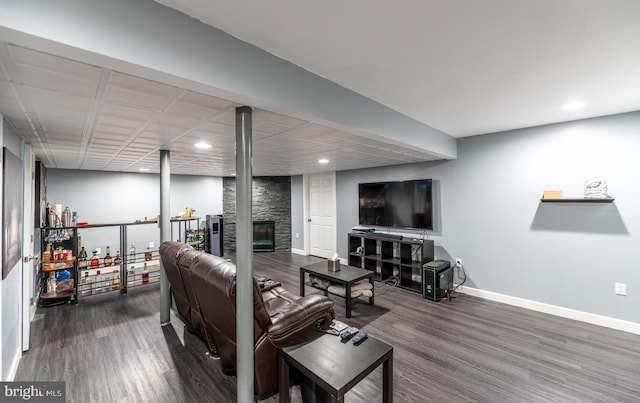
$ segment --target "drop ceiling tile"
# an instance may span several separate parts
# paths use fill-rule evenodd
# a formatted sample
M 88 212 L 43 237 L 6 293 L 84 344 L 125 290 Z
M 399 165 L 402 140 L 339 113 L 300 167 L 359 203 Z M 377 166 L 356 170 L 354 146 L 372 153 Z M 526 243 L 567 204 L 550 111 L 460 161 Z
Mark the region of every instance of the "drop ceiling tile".
M 186 102 L 181 100 L 177 100 L 164 109 L 166 111 L 175 114 L 189 116 L 204 120 L 205 119 L 214 118 L 222 113 L 221 111 L 215 109 L 209 108 L 195 104 Z
M 117 104 L 108 102 L 102 102 L 99 113 L 107 115 L 125 118 L 142 122 L 146 122 L 155 116 L 157 112 L 147 108 L 128 105 Z
M 88 79 L 73 75 L 27 65 L 16 64 L 16 68 L 18 73 L 20 82 L 24 85 L 32 87 L 41 88 L 57 92 L 81 96 L 89 98 L 95 98 L 99 82 L 99 76 Z
M 88 97 L 40 88 L 32 87 L 14 83 L 14 87 L 17 94 L 20 99 L 24 100 L 25 108 L 27 112 L 53 111 L 67 111 L 66 113 L 77 115 L 79 110 L 84 114 L 90 109 L 93 99 Z

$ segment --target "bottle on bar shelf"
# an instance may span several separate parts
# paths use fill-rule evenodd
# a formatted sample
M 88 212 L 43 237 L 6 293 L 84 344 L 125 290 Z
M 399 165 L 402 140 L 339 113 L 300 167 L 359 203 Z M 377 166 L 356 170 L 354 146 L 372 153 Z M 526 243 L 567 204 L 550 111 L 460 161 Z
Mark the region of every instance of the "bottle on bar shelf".
M 106 246 L 106 254 L 103 260 L 104 264 L 105 267 L 110 266 L 112 265 L 113 261 L 113 259 L 111 255 L 110 254 L 110 246 Z
M 97 268 L 100 266 L 100 262 L 98 257 L 97 255 L 97 251 L 95 250 L 92 252 L 93 254 L 91 258 L 89 267 L 92 268 Z

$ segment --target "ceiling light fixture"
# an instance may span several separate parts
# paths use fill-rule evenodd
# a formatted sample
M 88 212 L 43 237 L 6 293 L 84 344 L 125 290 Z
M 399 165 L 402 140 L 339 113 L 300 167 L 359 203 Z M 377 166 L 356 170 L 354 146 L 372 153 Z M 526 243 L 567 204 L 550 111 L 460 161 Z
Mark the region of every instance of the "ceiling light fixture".
M 585 106 L 586 104 L 585 102 L 579 101 L 573 101 L 566 103 L 562 108 L 562 110 L 568 111 L 571 110 L 576 110 L 581 108 Z
M 212 145 L 204 142 L 198 142 L 200 143 L 196 143 L 195 146 L 197 148 L 204 149 L 208 149 L 212 148 Z
M 326 164 L 330 162 L 328 159 L 324 158 L 322 159 L 320 159 L 319 158 L 318 163 L 322 164 Z
M 139 168 L 139 171 L 142 172 L 148 172 L 151 170 L 148 168 Z

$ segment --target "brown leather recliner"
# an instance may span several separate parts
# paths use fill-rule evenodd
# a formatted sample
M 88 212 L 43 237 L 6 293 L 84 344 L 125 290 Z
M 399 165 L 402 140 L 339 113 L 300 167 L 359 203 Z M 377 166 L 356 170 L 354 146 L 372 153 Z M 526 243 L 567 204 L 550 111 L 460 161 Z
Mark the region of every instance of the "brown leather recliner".
M 202 252 L 195 250 L 191 245 L 175 242 L 165 242 L 160 245 L 159 250 L 177 310 L 187 330 L 195 334 L 206 343 L 208 348 L 212 354 L 217 355 L 217 350 L 214 339 L 211 335 L 207 334 L 203 326 L 200 311 L 191 283 L 191 279 L 188 275 L 189 266 Z
M 300 297 L 289 292 L 279 285 L 262 291 L 254 277 L 253 288 L 254 316 L 254 393 L 259 396 L 268 396 L 278 391 L 278 370 L 277 349 L 313 340 L 321 335 L 315 328 L 318 323 L 328 324 L 334 319 L 333 301 L 327 297 L 316 294 Z M 181 267 L 183 251 L 178 260 L 178 267 L 182 276 L 184 287 L 193 291 L 193 300 L 200 316 L 204 335 L 209 337 L 216 347 L 221 361 L 222 370 L 228 374 L 236 374 L 236 268 L 234 264 L 219 257 L 200 252 L 195 258 L 190 259 L 188 267 Z M 173 252 L 177 246 L 175 242 L 166 242 L 161 245 L 160 252 L 164 262 L 164 254 Z M 194 315 L 191 309 L 192 325 Z

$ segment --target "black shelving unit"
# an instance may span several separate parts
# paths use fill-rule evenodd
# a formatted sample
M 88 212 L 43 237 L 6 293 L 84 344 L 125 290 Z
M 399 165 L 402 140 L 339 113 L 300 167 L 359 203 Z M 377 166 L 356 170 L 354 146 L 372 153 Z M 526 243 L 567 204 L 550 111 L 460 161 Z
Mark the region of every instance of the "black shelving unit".
M 400 287 L 417 292 L 421 292 L 421 269 L 423 264 L 434 259 L 434 240 L 394 239 L 385 239 L 376 234 L 349 233 L 348 238 L 348 257 L 349 265 L 374 271 L 376 280 L 381 281 L 394 276 L 398 278 Z

